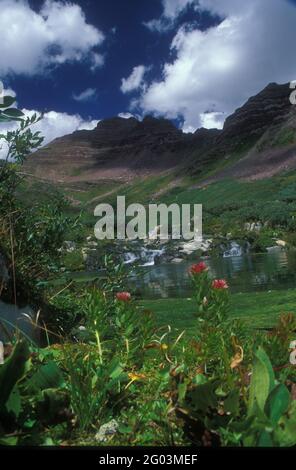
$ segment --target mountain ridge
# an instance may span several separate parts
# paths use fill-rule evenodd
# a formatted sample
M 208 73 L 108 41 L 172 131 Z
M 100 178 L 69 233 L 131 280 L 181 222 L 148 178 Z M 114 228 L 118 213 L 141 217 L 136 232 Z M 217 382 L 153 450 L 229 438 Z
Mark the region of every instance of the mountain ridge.
M 190 134 L 186 134 L 167 119 L 147 116 L 141 121 L 132 117 L 127 119 L 116 117 L 100 121 L 94 130 L 81 130 L 56 139 L 30 157 L 25 166 L 26 172 L 53 182 L 73 182 L 106 180 L 110 179 L 126 182 L 131 181 L 139 176 L 148 176 L 161 174 L 168 171 L 184 172 L 193 175 L 203 174 L 207 168 L 215 171 L 215 166 L 228 165 L 228 172 L 223 169 L 213 178 L 225 177 L 233 175 L 237 178 L 253 178 L 254 174 L 268 177 L 286 168 L 296 168 L 296 149 L 293 145 L 296 141 L 296 119 L 295 106 L 291 105 L 289 98 L 291 91 L 288 84 L 279 85 L 271 83 L 260 92 L 251 98 L 226 119 L 222 130 L 201 128 Z M 232 157 L 239 153 L 239 159 L 232 162 Z M 277 134 L 278 144 L 273 140 Z M 258 173 L 258 161 L 261 165 Z M 231 173 L 231 163 L 234 169 Z

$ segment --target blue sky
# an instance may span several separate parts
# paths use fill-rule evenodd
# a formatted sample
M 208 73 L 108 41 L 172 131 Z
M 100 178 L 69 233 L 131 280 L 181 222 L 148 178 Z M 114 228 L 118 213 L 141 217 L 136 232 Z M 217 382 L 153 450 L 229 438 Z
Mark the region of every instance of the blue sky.
M 196 12 L 190 7 L 178 17 L 174 26 L 164 34 L 154 33 L 143 24 L 161 16 L 163 9 L 161 0 L 76 0 L 75 4 L 80 6 L 86 18 L 86 22 L 98 28 L 105 36 L 102 46 L 95 48 L 99 54 L 104 55 L 104 65 L 93 72 L 87 60 L 79 62 L 66 63 L 59 67 L 54 67 L 34 76 L 14 75 L 9 75 L 5 81 L 13 89 L 17 91 L 20 105 L 29 108 L 40 109 L 44 111 L 53 109 L 60 112 L 74 113 L 78 112 L 85 120 L 89 117 L 95 118 L 110 117 L 129 110 L 131 95 L 123 94 L 120 90 L 121 81 L 123 77 L 128 77 L 135 66 L 139 64 L 149 67 L 146 77 L 151 80 L 160 78 L 162 65 L 170 55 L 170 44 L 179 25 L 186 21 L 193 22 L 199 20 L 203 28 L 207 28 L 216 21 L 209 14 Z M 95 96 L 78 102 L 73 99 L 73 95 L 77 96 L 87 89 L 96 90 Z M 28 3 L 35 12 L 39 12 L 44 2 L 37 0 L 33 0 Z
M 118 115 L 133 115 L 141 117 L 147 113 L 174 119 L 185 131 L 193 131 L 199 127 L 222 127 L 225 117 L 231 113 L 250 96 L 258 92 L 271 81 L 284 82 L 296 79 L 294 48 L 296 40 L 296 0 L 179 0 L 74 0 L 70 2 L 49 0 L 0 0 L 1 59 L 0 77 L 6 88 L 16 92 L 19 108 L 46 112 L 42 128 L 48 140 L 79 128 L 92 128 L 100 119 Z

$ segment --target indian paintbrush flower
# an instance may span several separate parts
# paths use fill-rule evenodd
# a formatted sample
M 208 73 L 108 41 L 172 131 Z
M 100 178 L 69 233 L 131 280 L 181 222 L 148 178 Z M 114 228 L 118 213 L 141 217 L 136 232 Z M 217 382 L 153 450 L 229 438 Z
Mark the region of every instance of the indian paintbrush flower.
M 120 292 L 116 294 L 116 299 L 123 302 L 129 302 L 131 299 L 131 294 L 128 292 Z
M 228 289 L 229 287 L 226 281 L 221 279 L 222 280 L 220 280 L 217 279 L 212 282 L 212 287 L 215 289 Z
M 207 266 L 204 262 L 200 262 L 200 263 L 192 265 L 189 270 L 192 275 L 194 275 L 202 273 L 203 272 L 208 270 Z

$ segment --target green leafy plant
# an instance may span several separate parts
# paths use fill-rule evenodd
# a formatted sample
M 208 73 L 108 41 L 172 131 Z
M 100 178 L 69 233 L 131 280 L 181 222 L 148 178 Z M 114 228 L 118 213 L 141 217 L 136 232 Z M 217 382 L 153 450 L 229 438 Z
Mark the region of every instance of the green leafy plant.
M 10 357 L 0 367 L 0 412 L 6 407 L 8 403 L 12 393 L 18 382 L 23 378 L 27 371 L 29 366 L 29 361 L 30 353 L 28 345 L 24 340 L 17 342 L 12 353 Z

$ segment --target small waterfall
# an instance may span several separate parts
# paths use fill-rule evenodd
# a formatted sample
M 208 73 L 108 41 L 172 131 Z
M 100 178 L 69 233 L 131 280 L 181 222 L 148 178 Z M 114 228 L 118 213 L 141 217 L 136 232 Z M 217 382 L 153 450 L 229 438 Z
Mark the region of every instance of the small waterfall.
M 163 254 L 164 250 L 165 249 L 150 249 L 143 247 L 141 250 L 141 260 L 145 262 L 141 265 L 144 266 L 151 266 L 155 265 L 155 259 L 159 256 Z
M 230 243 L 230 247 L 229 249 L 224 251 L 223 256 L 224 258 L 233 257 L 239 257 L 243 255 L 243 250 L 241 246 L 237 243 L 235 241 L 231 241 Z
M 124 264 L 131 264 L 135 262 L 137 259 L 138 261 L 138 256 L 135 254 L 131 252 L 129 252 L 124 254 Z
M 142 247 L 140 251 L 138 253 L 128 252 L 124 254 L 124 264 L 132 264 L 136 262 L 137 260 L 140 264 L 140 266 L 151 266 L 155 265 L 155 262 L 156 258 L 164 253 L 164 249 L 151 249 L 144 247 Z

